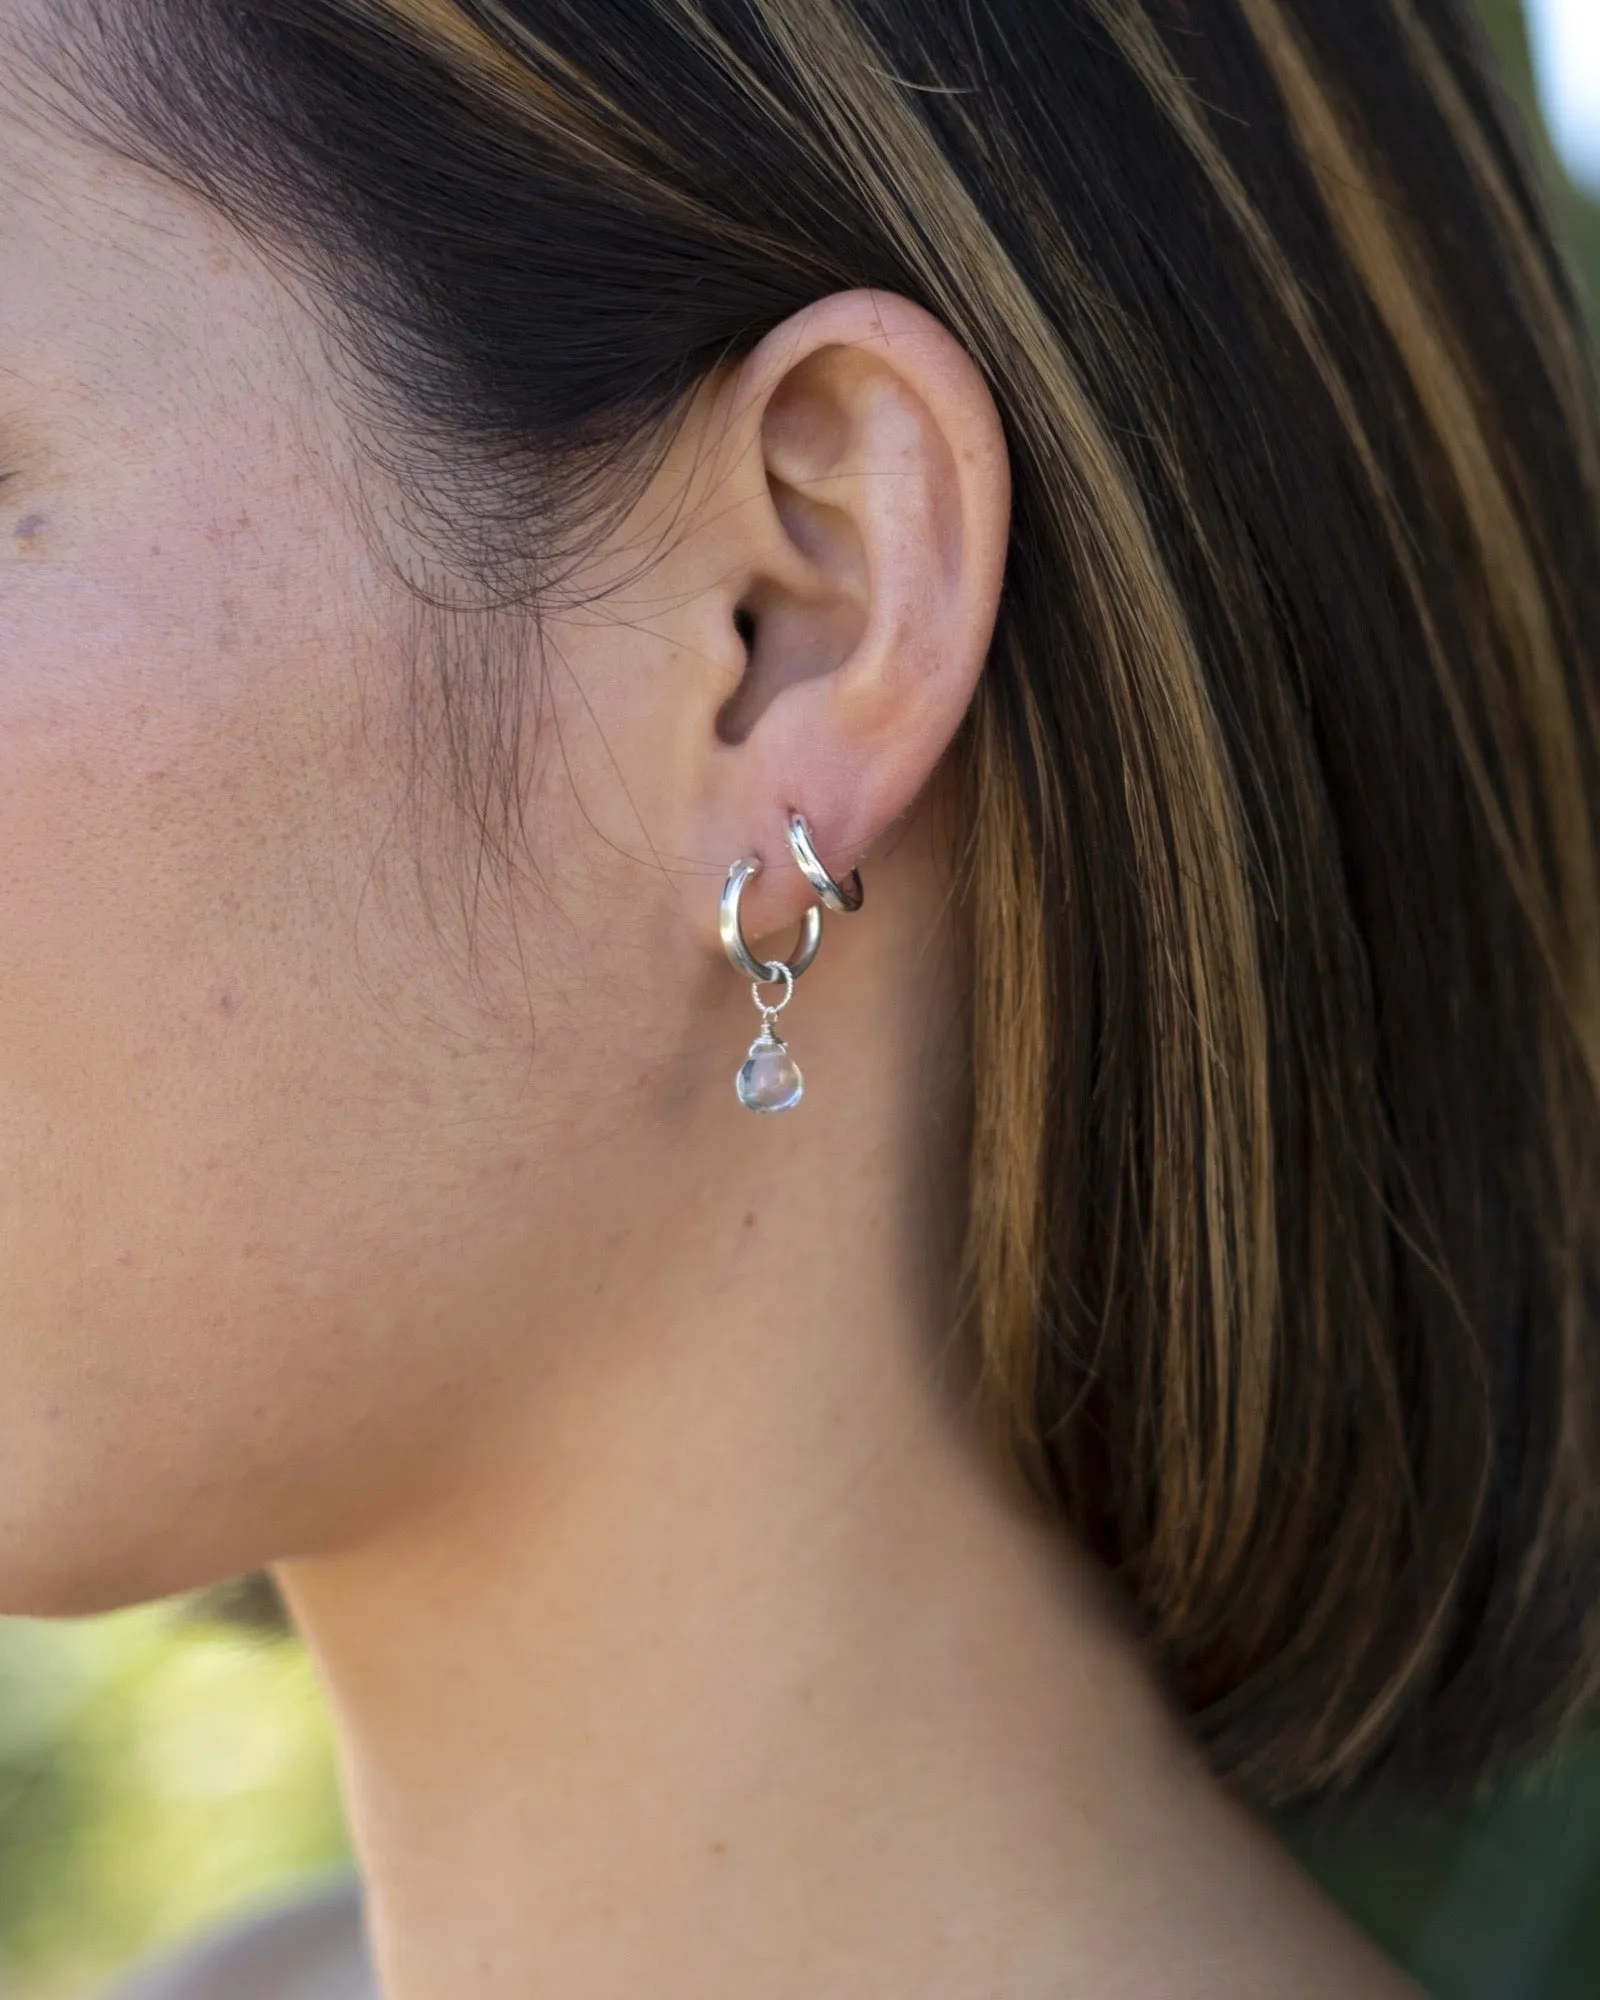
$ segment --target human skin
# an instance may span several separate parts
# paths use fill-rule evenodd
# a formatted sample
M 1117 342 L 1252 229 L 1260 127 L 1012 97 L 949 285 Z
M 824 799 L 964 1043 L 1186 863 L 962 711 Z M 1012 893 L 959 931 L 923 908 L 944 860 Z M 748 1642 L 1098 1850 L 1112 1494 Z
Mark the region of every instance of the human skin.
M 577 589 L 494 641 L 524 647 L 525 840 L 502 870 L 447 784 L 429 662 L 486 630 L 482 616 L 426 619 L 398 574 L 429 562 L 354 432 L 316 316 L 282 271 L 197 200 L 76 137 L 16 90 L 0 100 L 0 1302 L 0 1607 L 45 1615 L 93 1611 L 275 1563 L 331 1693 L 388 2000 L 507 1994 L 724 1996 L 1380 1993 L 1401 1988 L 1202 1770 L 1099 1581 L 984 1451 L 948 1343 L 962 1136 L 962 979 L 941 768 L 984 661 L 1004 560 L 1009 490 L 999 418 L 972 363 L 918 308 L 877 294 L 823 300 L 704 388 L 648 490 L 593 542 Z M 810 898 L 782 840 L 797 805 L 837 873 L 862 862 L 866 909 L 834 919 L 783 1023 L 808 1080 L 799 1112 L 752 1119 L 731 1084 L 758 1017 L 717 943 L 717 897 L 729 862 L 758 853 L 747 928 L 779 951 Z M 750 661 L 734 618 L 758 613 Z M 24 10 L 0 0 L 0 43 Z

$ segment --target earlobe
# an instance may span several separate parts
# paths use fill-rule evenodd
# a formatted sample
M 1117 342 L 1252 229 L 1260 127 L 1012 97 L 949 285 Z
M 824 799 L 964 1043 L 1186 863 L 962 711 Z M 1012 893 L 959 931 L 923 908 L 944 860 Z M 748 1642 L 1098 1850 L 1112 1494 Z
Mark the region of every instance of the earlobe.
M 947 330 L 909 301 L 872 292 L 827 298 L 775 331 L 747 358 L 726 391 L 746 413 L 745 445 L 761 462 L 741 484 L 760 491 L 761 503 L 729 515 L 730 533 L 749 536 L 742 566 L 730 547 L 724 575 L 738 580 L 737 612 L 749 621 L 746 671 L 717 718 L 716 812 L 738 851 L 775 863 L 749 884 L 748 921 L 773 930 L 794 920 L 813 890 L 789 853 L 789 815 L 798 809 L 813 830 L 817 865 L 842 881 L 883 831 L 906 814 L 937 767 L 970 704 L 993 633 L 1009 523 L 1009 475 L 998 413 L 979 371 Z M 753 515 L 765 513 L 765 529 L 752 532 Z

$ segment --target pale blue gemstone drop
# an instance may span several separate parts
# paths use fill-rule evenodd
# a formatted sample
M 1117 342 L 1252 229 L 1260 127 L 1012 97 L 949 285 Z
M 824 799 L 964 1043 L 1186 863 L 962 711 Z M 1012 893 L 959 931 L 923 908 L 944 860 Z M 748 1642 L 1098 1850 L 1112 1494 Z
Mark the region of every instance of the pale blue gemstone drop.
M 802 1073 L 782 1040 L 776 1037 L 768 1026 L 751 1046 L 736 1079 L 737 1094 L 742 1104 L 759 1114 L 787 1111 L 800 1103 L 804 1088 Z

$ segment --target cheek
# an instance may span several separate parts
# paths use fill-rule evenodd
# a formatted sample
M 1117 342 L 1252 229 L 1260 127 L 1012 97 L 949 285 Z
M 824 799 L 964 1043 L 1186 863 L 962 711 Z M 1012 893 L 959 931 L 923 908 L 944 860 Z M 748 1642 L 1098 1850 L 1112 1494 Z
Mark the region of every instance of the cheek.
M 256 1559 L 255 1524 L 285 1535 L 287 1495 L 311 1504 L 403 1412 L 378 1387 L 437 1227 L 398 1174 L 406 1118 L 426 1116 L 434 1082 L 375 1022 L 400 962 L 370 928 L 362 966 L 358 916 L 394 788 L 388 752 L 362 712 L 345 608 L 305 602 L 293 622 L 281 617 L 285 552 L 239 552 L 170 530 L 159 558 L 108 535 L 91 568 L 36 560 L 0 573 L 0 1428 L 0 1605 L 49 1610 L 168 1588 Z M 420 1399 L 441 1387 L 421 1367 L 399 1374 Z
M 654 970 L 691 947 L 675 901 L 641 896 L 657 875 L 617 860 L 575 797 L 542 812 L 535 838 L 564 861 L 598 856 L 562 919 L 536 898 L 510 926 L 493 890 L 473 899 L 473 848 L 433 789 L 417 815 L 407 685 L 413 604 L 376 571 L 357 533 L 201 498 L 124 510 L 92 537 L 34 530 L 39 546 L 0 569 L 0 1611 L 75 1612 L 156 1595 L 348 1538 L 463 1462 L 592 1311 L 598 1241 L 649 1204 L 651 1157 L 634 1143 L 637 1108 L 660 1098 L 661 1051 L 700 1032 L 666 1020 Z

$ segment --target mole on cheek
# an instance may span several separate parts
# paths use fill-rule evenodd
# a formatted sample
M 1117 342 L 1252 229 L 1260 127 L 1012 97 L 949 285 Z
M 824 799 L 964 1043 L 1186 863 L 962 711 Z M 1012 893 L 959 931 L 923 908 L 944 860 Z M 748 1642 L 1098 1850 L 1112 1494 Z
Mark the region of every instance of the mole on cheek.
M 20 546 L 22 552 L 27 553 L 38 543 L 48 525 L 44 513 L 34 512 L 22 517 L 13 529 L 13 538 Z

